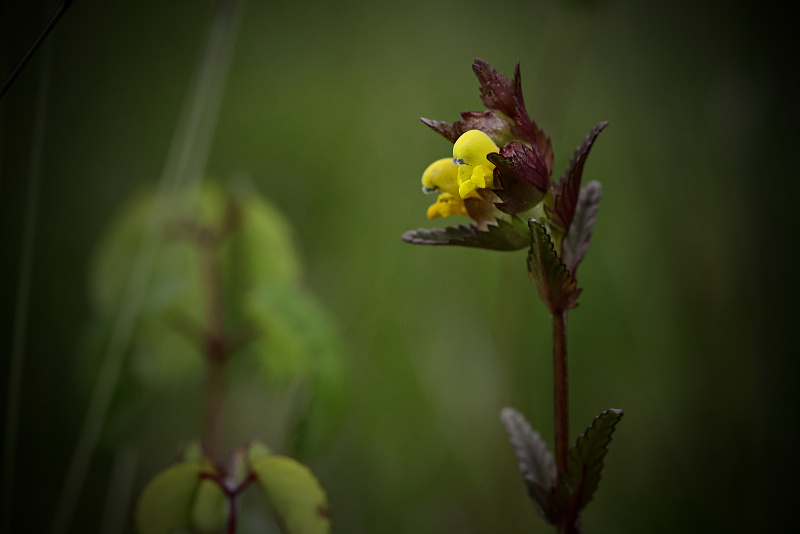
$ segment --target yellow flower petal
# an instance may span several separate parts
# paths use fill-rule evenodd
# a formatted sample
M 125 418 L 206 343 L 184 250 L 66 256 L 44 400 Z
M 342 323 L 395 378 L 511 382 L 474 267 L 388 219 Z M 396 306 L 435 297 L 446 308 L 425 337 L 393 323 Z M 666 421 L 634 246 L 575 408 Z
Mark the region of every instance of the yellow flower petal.
M 448 158 L 444 158 L 436 161 L 427 167 L 422 176 L 422 182 L 423 190 L 427 192 L 437 191 L 441 193 L 449 193 L 454 196 L 458 191 L 458 182 L 457 177 L 459 168 Z
M 443 193 L 438 197 L 436 202 L 428 208 L 427 215 L 430 220 L 438 217 L 446 217 L 452 215 L 468 215 L 464 201 L 459 196 L 448 193 Z
M 485 158 L 490 153 L 499 152 L 499 149 L 489 136 L 478 130 L 469 130 L 460 136 L 454 145 L 453 152 L 454 163 L 461 165 L 481 166 L 482 165 L 490 169 L 494 169 L 494 165 Z

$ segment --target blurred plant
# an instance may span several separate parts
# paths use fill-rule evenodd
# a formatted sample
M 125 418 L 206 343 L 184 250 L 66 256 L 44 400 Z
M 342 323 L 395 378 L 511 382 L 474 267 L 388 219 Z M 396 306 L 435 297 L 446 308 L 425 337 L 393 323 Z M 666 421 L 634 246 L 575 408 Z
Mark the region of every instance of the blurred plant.
M 523 99 L 518 63 L 512 81 L 476 57 L 472 67 L 480 82 L 481 100 L 488 110 L 461 112 L 461 119 L 452 124 L 423 118 L 424 123 L 453 143 L 453 157 L 435 161 L 423 172 L 422 183 L 424 193 L 439 193 L 437 200 L 427 211 L 428 218 L 464 215 L 474 219 L 471 224 L 405 232 L 403 240 L 412 244 L 451 245 L 507 251 L 529 248 L 527 265 L 529 275 L 553 318 L 555 443 L 555 463 L 544 442 L 519 412 L 507 407 L 500 413 L 516 453 L 523 479 L 535 510 L 563 534 L 577 534 L 580 530 L 580 513 L 592 498 L 598 486 L 604 458 L 615 426 L 624 413 L 613 408 L 602 412 L 579 438 L 574 446 L 569 447 L 566 317 L 568 311 L 577 306 L 580 291 L 574 275 L 588 248 L 601 194 L 600 183 L 593 181 L 581 187 L 584 165 L 596 138 L 608 123 L 603 122 L 594 127 L 574 153 L 564 173 L 558 181 L 552 179 L 554 155 L 550 139 L 528 115 Z
M 291 449 L 296 455 L 317 451 L 333 433 L 342 416 L 346 400 L 340 338 L 322 310 L 300 287 L 300 264 L 290 240 L 288 225 L 276 210 L 250 191 L 226 189 L 207 182 L 190 196 L 191 217 L 168 220 L 165 229 L 168 239 L 159 249 L 123 374 L 123 384 L 112 409 L 125 420 L 108 439 L 118 441 L 133 432 L 146 403 L 167 394 L 191 397 L 190 391 L 202 387 L 202 432 L 200 440 L 185 449 L 181 462 L 166 469 L 147 485 L 137 503 L 136 524 L 141 534 L 165 534 L 181 528 L 213 533 L 227 525 L 227 532 L 236 532 L 237 502 L 244 488 L 257 481 L 285 533 L 329 532 L 328 506 L 324 491 L 308 469 L 291 458 L 272 454 L 260 440 L 234 449 L 225 462 L 225 389 L 255 380 L 258 387 L 284 391 L 291 409 L 288 418 L 294 427 Z M 113 317 L 131 270 L 132 259 L 156 204 L 156 194 L 140 194 L 122 209 L 98 247 L 91 276 L 91 293 L 96 319 L 89 339 L 103 339 L 108 317 Z M 92 376 L 92 362 L 86 361 L 85 373 Z

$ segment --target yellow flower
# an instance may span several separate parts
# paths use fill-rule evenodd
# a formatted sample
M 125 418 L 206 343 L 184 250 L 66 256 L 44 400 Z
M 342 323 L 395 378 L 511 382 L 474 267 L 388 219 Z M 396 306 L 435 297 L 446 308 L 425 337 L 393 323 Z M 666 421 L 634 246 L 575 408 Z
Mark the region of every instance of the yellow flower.
M 460 136 L 456 141 L 453 148 L 453 163 L 459 166 L 457 174 L 458 194 L 462 199 L 466 198 L 477 188 L 492 188 L 493 174 L 495 165 L 488 161 L 486 156 L 490 153 L 498 153 L 499 149 L 489 136 L 479 130 L 469 130 Z
M 427 167 L 422 176 L 422 181 L 423 191 L 426 193 L 438 192 L 443 193 L 457 194 L 458 190 L 457 175 L 458 167 L 448 158 L 444 158 L 436 161 Z
M 438 217 L 446 217 L 452 215 L 468 215 L 463 199 L 448 193 L 443 193 L 438 197 L 436 202 L 428 208 L 427 215 L 430 220 Z
M 463 199 L 458 194 L 457 167 L 450 158 L 443 158 L 432 163 L 424 172 L 422 178 L 423 192 L 428 193 L 437 192 L 441 193 L 434 204 L 428 208 L 427 215 L 429 219 L 454 215 L 468 215 Z

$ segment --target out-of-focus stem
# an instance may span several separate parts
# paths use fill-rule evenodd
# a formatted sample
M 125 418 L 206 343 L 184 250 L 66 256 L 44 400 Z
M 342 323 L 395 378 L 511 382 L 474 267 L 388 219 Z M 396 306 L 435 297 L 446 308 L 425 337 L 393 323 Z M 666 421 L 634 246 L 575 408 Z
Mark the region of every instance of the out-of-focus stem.
M 198 243 L 205 301 L 205 327 L 204 352 L 206 371 L 203 401 L 203 427 L 201 440 L 206 454 L 217 462 L 222 462 L 224 451 L 224 408 L 225 386 L 225 366 L 228 354 L 225 333 L 223 285 L 219 253 L 219 241 L 215 235 L 206 240 Z
M 159 250 L 164 223 L 168 215 L 180 212 L 179 193 L 197 182 L 203 173 L 216 123 L 242 17 L 244 0 L 219 0 L 206 35 L 197 70 L 189 86 L 159 182 L 156 209 L 142 239 L 142 243 L 131 268 L 131 273 L 120 304 L 120 310 L 114 321 L 98 376 L 61 491 L 51 527 L 50 534 L 62 534 L 68 530 L 103 425 L 122 370 L 125 352 L 130 344 L 149 278 Z

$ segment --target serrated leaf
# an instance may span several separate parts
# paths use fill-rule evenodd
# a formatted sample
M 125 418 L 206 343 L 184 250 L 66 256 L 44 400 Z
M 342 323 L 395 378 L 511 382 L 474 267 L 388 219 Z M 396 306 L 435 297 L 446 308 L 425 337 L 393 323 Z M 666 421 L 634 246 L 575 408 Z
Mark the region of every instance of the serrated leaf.
M 201 462 L 184 462 L 170 467 L 160 473 L 148 483 L 138 499 L 135 514 L 136 530 L 141 534 L 170 534 L 173 530 L 191 527 L 191 510 L 200 480 Z
M 557 497 L 560 504 L 568 517 L 576 518 L 578 513 L 591 501 L 598 487 L 603 466 L 603 460 L 607 452 L 607 447 L 617 424 L 623 415 L 622 410 L 614 409 L 608 409 L 599 414 L 570 450 L 567 459 L 566 469 L 559 482 Z
M 552 457 L 539 433 L 533 430 L 523 415 L 512 408 L 508 407 L 502 410 L 501 417 L 506 429 L 518 460 L 519 468 L 535 510 L 551 523 L 555 523 L 556 517 L 553 500 L 556 480 L 556 468 Z
M 496 110 L 510 117 L 515 116 L 515 87 L 519 82 L 519 65 L 518 63 L 515 72 L 514 83 L 510 82 L 507 77 L 493 68 L 487 63 L 479 58 L 475 58 L 473 65 L 473 70 L 480 83 L 481 100 L 486 107 L 491 110 Z
M 486 133 L 498 146 L 502 146 L 512 139 L 511 128 L 510 123 L 501 118 L 493 111 L 466 111 L 461 113 L 462 119 L 451 124 L 445 122 L 422 118 L 421 121 L 435 131 L 453 143 L 466 131 L 475 129 Z
M 589 245 L 602 193 L 601 183 L 593 180 L 581 189 L 573 219 L 568 232 L 562 240 L 562 255 L 568 270 L 574 275 L 578 266 L 584 257 Z
M 500 152 L 488 154 L 487 159 L 495 165 L 494 176 L 499 183 L 499 188 L 493 191 L 502 201 L 496 204 L 501 211 L 510 214 L 520 213 L 529 209 L 541 202 L 549 188 L 549 178 L 545 162 L 537 149 L 515 141 L 500 148 Z
M 593 127 L 580 146 L 576 148 L 565 171 L 556 187 L 554 198 L 554 208 L 548 208 L 552 222 L 564 230 L 571 229 L 571 225 L 578 202 L 582 175 L 586 160 L 598 135 L 609 124 L 606 120 Z
M 251 465 L 258 460 L 267 456 L 271 455 L 271 450 L 261 440 L 255 439 L 250 443 L 247 449 L 247 456 L 248 460 Z
M 428 245 L 451 245 L 505 251 L 519 250 L 528 246 L 530 241 L 529 233 L 521 219 L 512 216 L 511 221 L 497 220 L 497 224 L 488 224 L 485 230 L 480 230 L 476 224 L 453 226 L 443 228 L 421 229 L 409 231 L 403 234 L 402 239 L 408 243 Z
M 276 455 L 264 457 L 255 461 L 251 466 L 261 488 L 287 534 L 324 534 L 330 532 L 330 513 L 325 493 L 316 478 L 306 466 L 290 458 Z
M 528 221 L 531 235 L 528 259 L 528 269 L 530 277 L 537 287 L 540 298 L 548 307 L 553 315 L 558 314 L 577 306 L 577 299 L 581 291 L 575 279 L 567 269 L 556 253 L 549 234 L 543 224 L 532 218 Z
M 482 101 L 486 107 L 492 110 L 497 110 L 511 118 L 514 123 L 511 128 L 511 134 L 515 137 L 526 140 L 538 148 L 547 169 L 547 176 L 551 176 L 554 158 L 550 139 L 536 124 L 529 116 L 525 106 L 521 86 L 520 63 L 516 64 L 513 77 L 511 81 L 504 75 L 494 69 L 481 59 L 476 58 L 473 64 L 473 69 L 481 84 L 480 88 Z

